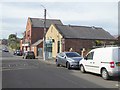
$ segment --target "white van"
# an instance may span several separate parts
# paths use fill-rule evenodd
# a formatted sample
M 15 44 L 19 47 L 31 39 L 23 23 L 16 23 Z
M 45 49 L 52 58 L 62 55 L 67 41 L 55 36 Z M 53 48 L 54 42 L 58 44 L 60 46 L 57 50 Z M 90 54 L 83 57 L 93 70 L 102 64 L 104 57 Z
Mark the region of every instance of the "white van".
M 110 76 L 116 76 L 120 75 L 120 47 L 106 47 L 104 48 L 99 48 L 91 50 L 85 57 L 85 58 L 82 59 L 79 63 L 80 68 L 81 72 L 90 72 L 98 74 L 101 74 L 102 78 L 105 79 L 109 79 Z

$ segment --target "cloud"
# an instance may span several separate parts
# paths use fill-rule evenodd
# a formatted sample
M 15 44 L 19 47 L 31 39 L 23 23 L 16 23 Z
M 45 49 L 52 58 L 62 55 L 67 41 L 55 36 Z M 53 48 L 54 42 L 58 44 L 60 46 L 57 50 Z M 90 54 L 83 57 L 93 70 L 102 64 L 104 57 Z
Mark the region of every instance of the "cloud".
M 19 1 L 15 0 L 1 0 L 1 2 L 118 2 L 120 0 L 21 0 Z
M 52 18 L 59 19 L 65 24 L 76 24 L 78 25 L 99 26 L 106 29 L 109 32 L 113 34 L 117 34 L 117 31 L 115 30 L 117 26 L 118 16 L 117 3 L 115 2 L 78 2 L 57 2 L 29 2 L 23 1 L 25 2 L 6 2 L 2 3 L 2 14 L 0 20 L 2 20 L 2 29 L 0 26 L 0 31 L 1 29 L 5 30 L 2 32 L 4 32 L 8 31 L 8 34 L 11 33 L 17 32 L 20 33 L 24 31 L 25 31 L 26 24 L 28 16 L 29 17 L 38 17 L 43 18 L 44 16 L 44 11 L 43 13 L 44 8 L 40 6 L 43 5 L 44 5 L 47 10 L 47 18 Z M 7 33 L 5 33 L 6 37 L 7 35 Z M 11 30 L 13 31 L 9 31 L 10 30 Z M 45 0 L 41 0 L 43 1 Z
M 21 6 L 22 8 L 15 6 L 8 6 L 4 4 L 5 5 L 1 8 L 4 10 L 2 15 L 4 16 L 2 17 L 11 18 L 26 18 L 30 16 L 32 17 L 40 15 L 38 16 L 42 16 L 43 13 L 42 12 L 41 13 L 42 9 L 40 10 L 39 8 L 35 8 L 29 9 L 31 8 L 27 9 L 29 8 L 24 8 L 24 5 L 23 7 L 21 3 Z M 34 7 L 34 6 L 33 5 L 33 7 Z M 8 12 L 8 10 L 9 10 L 9 11 Z

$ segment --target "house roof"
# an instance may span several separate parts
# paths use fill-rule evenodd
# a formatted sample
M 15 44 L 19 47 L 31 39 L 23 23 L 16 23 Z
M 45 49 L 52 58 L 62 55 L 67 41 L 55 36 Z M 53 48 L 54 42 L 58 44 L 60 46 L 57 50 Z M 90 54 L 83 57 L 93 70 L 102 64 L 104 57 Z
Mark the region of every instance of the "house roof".
M 111 40 L 115 39 L 111 34 L 103 29 L 98 27 L 94 27 L 80 26 L 65 25 L 59 25 L 55 24 L 54 26 L 56 27 L 58 31 L 62 34 L 64 38 L 74 38 L 78 39 L 76 38 L 81 39 L 96 39 L 100 40 L 101 39 L 103 40 L 108 39 L 106 40 L 110 39 L 109 40 L 113 39 Z
M 31 24 L 32 22 L 32 27 L 44 27 L 44 19 L 40 18 L 30 18 Z M 46 19 L 46 28 L 49 28 L 51 24 L 58 24 L 62 25 L 62 22 L 58 19 Z
M 43 42 L 43 39 L 41 39 L 39 40 L 33 44 L 32 45 L 32 46 L 36 46 Z

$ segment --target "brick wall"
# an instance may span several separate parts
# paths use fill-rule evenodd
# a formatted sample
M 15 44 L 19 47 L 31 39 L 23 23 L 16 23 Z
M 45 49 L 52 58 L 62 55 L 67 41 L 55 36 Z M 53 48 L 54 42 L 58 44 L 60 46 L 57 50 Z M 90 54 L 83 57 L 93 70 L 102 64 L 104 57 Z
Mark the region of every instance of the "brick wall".
M 96 46 L 95 45 L 94 41 L 96 40 L 92 40 L 78 39 L 65 39 L 65 51 L 69 51 L 71 47 L 73 50 L 74 51 L 75 51 L 81 54 L 82 49 L 85 48 L 87 52 L 91 49 L 94 47 L 92 46 Z M 106 45 L 111 45 L 111 42 L 113 42 L 113 40 L 100 40 L 106 42 Z
M 32 28 L 31 33 L 31 44 L 35 43 L 36 42 L 41 39 L 43 39 L 44 32 L 44 28 Z M 47 30 L 48 30 L 48 29 L 47 28 Z
M 38 40 L 43 38 L 44 29 L 42 28 L 32 28 L 31 33 L 31 44 L 32 44 L 38 41 Z
M 84 48 L 88 49 L 91 48 L 92 48 L 93 44 L 94 46 L 93 40 L 89 40 L 75 39 L 65 39 L 65 51 L 69 51 L 71 47 L 73 50 L 74 51 L 75 51 L 81 54 L 81 50 Z
M 25 38 L 30 41 L 31 44 L 33 44 L 38 41 L 38 40 L 43 38 L 44 32 L 44 28 L 43 27 L 39 28 L 41 27 L 32 27 L 30 19 L 28 19 L 26 27 L 26 37 Z M 48 28 L 47 29 L 48 31 Z

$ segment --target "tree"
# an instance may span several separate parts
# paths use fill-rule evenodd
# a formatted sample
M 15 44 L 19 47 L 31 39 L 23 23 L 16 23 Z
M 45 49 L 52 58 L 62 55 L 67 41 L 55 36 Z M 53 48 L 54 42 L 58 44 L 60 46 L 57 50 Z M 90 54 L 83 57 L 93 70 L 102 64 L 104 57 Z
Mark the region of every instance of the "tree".
M 15 49 L 19 49 L 20 47 L 20 40 L 21 39 L 17 38 L 16 34 L 10 34 L 8 38 L 9 46 L 10 48 Z
M 13 41 L 15 41 L 17 38 L 15 34 L 10 34 L 8 40 Z

